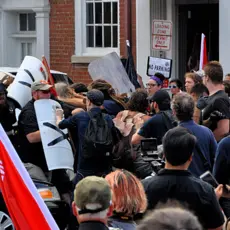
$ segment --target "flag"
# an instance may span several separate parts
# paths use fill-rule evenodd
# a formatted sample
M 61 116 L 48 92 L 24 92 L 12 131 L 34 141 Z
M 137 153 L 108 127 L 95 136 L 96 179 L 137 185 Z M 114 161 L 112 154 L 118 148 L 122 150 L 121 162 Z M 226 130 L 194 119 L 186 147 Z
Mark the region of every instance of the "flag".
M 55 85 L 55 83 L 52 75 L 50 71 L 50 68 L 46 59 L 45 56 L 42 56 L 42 62 L 45 68 L 48 75 L 48 83 L 54 87 L 52 88 L 51 89 L 51 93 L 56 97 L 57 97 L 57 93 L 55 87 L 54 83 Z
M 203 70 L 204 66 L 208 63 L 207 48 L 206 43 L 206 37 L 202 32 L 201 38 L 201 42 L 200 55 L 200 59 L 199 70 Z
M 130 43 L 127 39 L 126 43 L 127 45 L 128 57 L 127 59 L 125 68 L 129 78 L 132 83 L 135 87 L 135 89 L 140 88 L 140 85 L 138 81 L 137 80 L 137 74 L 135 69 L 134 62 L 133 58 L 132 51 L 130 44 Z
M 13 222 L 16 229 L 19 230 L 57 230 L 59 229 L 56 223 L 44 202 L 38 192 L 34 184 L 16 152 L 6 134 L 0 123 L 0 189 L 2 194 L 8 210 Z

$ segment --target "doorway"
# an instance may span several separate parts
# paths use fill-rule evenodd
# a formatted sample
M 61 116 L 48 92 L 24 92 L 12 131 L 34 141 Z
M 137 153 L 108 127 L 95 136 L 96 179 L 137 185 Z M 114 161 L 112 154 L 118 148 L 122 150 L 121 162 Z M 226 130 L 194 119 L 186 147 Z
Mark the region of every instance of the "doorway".
M 183 78 L 184 73 L 193 69 L 197 70 L 199 66 L 200 47 L 201 39 L 201 34 L 204 33 L 206 37 L 208 56 L 208 60 L 219 60 L 219 4 L 203 4 L 183 5 L 179 5 L 179 75 L 181 80 L 185 80 Z

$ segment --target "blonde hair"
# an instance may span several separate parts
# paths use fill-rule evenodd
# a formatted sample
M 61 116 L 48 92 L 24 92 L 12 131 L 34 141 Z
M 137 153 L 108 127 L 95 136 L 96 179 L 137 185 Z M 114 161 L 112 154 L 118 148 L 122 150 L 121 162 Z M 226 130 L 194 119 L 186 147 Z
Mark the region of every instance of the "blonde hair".
M 189 78 L 193 80 L 195 84 L 202 83 L 202 77 L 195 73 L 188 72 L 184 74 L 186 75 L 184 76 L 186 80 L 186 78 Z
M 145 192 L 142 184 L 138 178 L 131 173 L 125 170 L 117 170 L 107 175 L 105 178 L 108 182 L 109 183 L 112 190 L 112 199 L 114 210 L 118 213 L 123 213 L 126 215 L 130 216 L 134 215 L 138 213 L 144 213 L 147 207 L 147 200 Z
M 60 82 L 59 82 L 55 84 L 55 88 L 57 93 L 59 97 L 64 98 L 74 98 L 73 89 L 69 87 L 66 83 Z

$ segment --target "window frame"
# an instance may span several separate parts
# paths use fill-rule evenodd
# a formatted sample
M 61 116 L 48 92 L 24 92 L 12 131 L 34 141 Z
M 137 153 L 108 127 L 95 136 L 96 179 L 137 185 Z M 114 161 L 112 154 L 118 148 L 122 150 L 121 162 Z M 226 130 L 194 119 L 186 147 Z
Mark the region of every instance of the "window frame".
M 25 12 L 24 11 L 22 12 L 18 12 L 18 32 L 21 33 L 26 33 L 24 34 L 29 33 L 36 33 L 36 13 L 34 12 L 27 12 L 29 11 Z M 26 22 L 26 29 L 25 31 L 21 30 L 20 29 L 20 16 L 21 14 L 25 14 L 27 15 L 26 18 L 27 19 Z M 29 19 L 28 15 L 30 14 L 35 14 L 35 30 L 29 30 Z
M 118 35 L 117 33 L 118 39 L 118 47 L 116 48 L 107 47 L 103 48 L 95 47 L 97 48 L 90 47 L 86 47 L 87 42 L 86 35 L 86 1 L 84 0 L 75 0 L 75 55 L 80 57 L 83 56 L 89 57 L 92 56 L 103 56 L 107 54 L 112 52 L 116 52 L 119 56 L 120 52 L 120 7 L 119 0 L 108 0 L 108 2 L 117 2 L 118 6 L 117 5 L 118 17 L 117 23 L 118 31 Z
M 20 41 L 21 46 L 20 49 L 21 59 L 23 62 L 24 57 L 27 56 L 33 56 L 33 41 Z M 24 43 L 26 50 L 25 48 L 26 51 L 24 56 L 22 55 L 23 53 L 22 46 Z M 31 45 L 31 53 L 27 52 L 29 51 L 28 47 L 29 49 L 29 45 Z
M 21 63 L 23 59 L 22 54 L 22 43 L 25 43 L 26 44 L 26 48 L 27 54 L 25 55 L 29 55 L 28 52 L 28 45 L 27 45 L 28 43 L 32 44 L 32 51 L 31 49 L 32 53 L 30 56 L 35 56 L 36 54 L 36 38 L 17 38 L 17 48 L 18 46 L 17 51 L 18 51 L 17 54 L 17 60 L 20 66 L 20 62 Z

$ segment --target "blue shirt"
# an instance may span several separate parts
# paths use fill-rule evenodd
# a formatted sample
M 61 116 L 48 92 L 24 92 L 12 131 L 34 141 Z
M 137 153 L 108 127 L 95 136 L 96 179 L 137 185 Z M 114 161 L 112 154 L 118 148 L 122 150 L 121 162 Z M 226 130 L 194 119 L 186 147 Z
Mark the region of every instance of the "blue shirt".
M 189 120 L 191 121 L 181 122 L 179 125 L 188 129 L 189 130 L 196 136 L 197 140 L 197 144 L 199 147 L 204 156 L 208 162 L 211 168 L 212 168 L 215 156 L 217 145 L 217 143 L 211 130 L 206 127 L 196 124 L 193 120 Z M 204 163 L 196 149 L 194 149 L 194 153 L 193 156 L 192 161 L 189 167 L 189 171 L 195 176 L 198 177 L 202 174 L 207 170 L 204 165 Z
M 82 157 L 82 145 L 84 140 L 86 129 L 90 120 L 90 118 L 88 112 L 81 112 L 73 116 L 63 120 L 59 123 L 59 128 L 63 129 L 68 128 L 72 128 L 74 127 L 76 131 L 78 139 L 77 142 L 75 139 L 74 143 L 75 142 L 74 144 L 76 148 L 78 156 L 78 160 L 77 169 L 88 170 L 97 170 L 98 167 L 99 169 L 101 165 L 95 165 L 95 162 L 90 161 L 84 161 Z M 113 122 L 110 116 L 109 115 L 105 115 L 105 118 L 107 121 L 110 129 L 114 126 Z M 102 111 L 100 108 L 92 108 L 90 111 L 93 117 L 94 116 Z M 76 172 L 76 162 L 74 168 Z
M 214 177 L 215 177 L 218 183 L 223 184 L 229 184 L 230 182 L 230 141 L 230 136 L 223 138 L 218 144 L 218 145 L 216 153 L 216 157 L 213 170 Z

